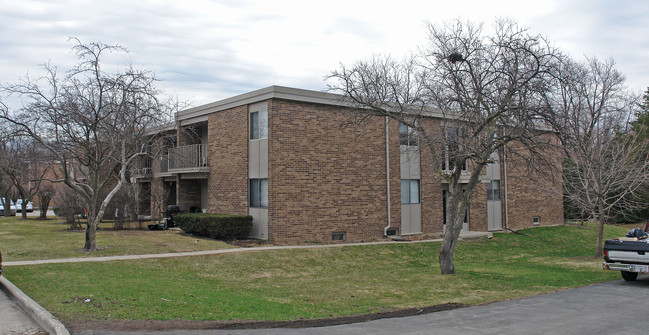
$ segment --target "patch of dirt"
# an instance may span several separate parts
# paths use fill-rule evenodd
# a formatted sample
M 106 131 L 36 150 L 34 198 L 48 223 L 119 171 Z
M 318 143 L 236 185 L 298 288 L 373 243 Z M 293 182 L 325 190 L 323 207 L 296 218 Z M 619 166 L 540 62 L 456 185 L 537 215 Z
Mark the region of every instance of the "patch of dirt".
M 303 328 L 331 326 L 371 321 L 380 319 L 402 317 L 426 314 L 466 307 L 468 305 L 456 303 L 443 304 L 419 308 L 411 308 L 388 311 L 370 314 L 342 317 L 335 317 L 319 319 L 302 319 L 290 321 L 265 321 L 249 320 L 215 321 L 170 320 L 166 321 L 154 320 L 92 320 L 88 321 L 78 320 L 64 321 L 66 328 L 73 333 L 89 330 L 138 331 L 198 330 L 217 329 L 227 330 L 246 329 L 289 328 Z
M 271 245 L 274 245 L 266 241 L 257 239 L 246 239 L 242 240 L 222 240 L 225 242 L 232 245 L 245 248 L 250 247 L 252 247 L 273 246 Z

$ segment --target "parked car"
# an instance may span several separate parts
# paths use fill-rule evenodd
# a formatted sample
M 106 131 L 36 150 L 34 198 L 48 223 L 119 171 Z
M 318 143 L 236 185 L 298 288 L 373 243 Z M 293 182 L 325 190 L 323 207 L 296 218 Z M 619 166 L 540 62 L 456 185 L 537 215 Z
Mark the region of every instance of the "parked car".
M 18 213 L 22 212 L 22 199 L 17 199 L 16 202 L 15 207 L 16 205 L 16 210 Z M 26 208 L 26 212 L 30 213 L 34 210 L 32 202 L 31 201 L 27 203 Z
M 9 215 L 11 216 L 15 216 L 16 214 L 16 207 L 14 202 L 12 201 L 14 200 L 10 200 L 9 211 Z M 0 198 L 0 216 L 2 216 L 4 215 L 5 207 L 5 200 L 4 198 Z

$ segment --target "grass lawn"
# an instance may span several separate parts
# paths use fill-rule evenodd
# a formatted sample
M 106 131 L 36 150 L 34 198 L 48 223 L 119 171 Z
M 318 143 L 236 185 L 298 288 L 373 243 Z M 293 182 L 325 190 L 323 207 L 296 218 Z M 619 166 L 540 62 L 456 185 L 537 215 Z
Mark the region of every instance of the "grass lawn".
M 23 220 L 18 217 L 0 217 L 0 247 L 4 262 L 15 261 L 79 257 L 88 257 L 175 252 L 220 249 L 232 247 L 223 242 L 206 239 L 200 239 L 184 236 L 180 231 L 114 230 L 101 230 L 97 232 L 97 244 L 102 250 L 93 253 L 81 252 L 85 241 L 85 234 L 84 230 L 68 231 L 69 226 L 61 223 L 62 219 L 54 218 L 46 220 L 29 219 Z M 99 227 L 110 227 L 110 224 L 103 224 Z
M 477 304 L 534 295 L 621 278 L 618 272 L 601 270 L 601 259 L 593 259 L 596 234 L 594 227 L 558 226 L 523 230 L 521 235 L 498 233 L 492 239 L 457 243 L 455 262 L 458 275 L 441 276 L 437 262 L 439 243 L 373 245 L 315 249 L 262 251 L 208 256 L 82 264 L 59 264 L 6 267 L 4 275 L 34 299 L 62 320 L 232 320 L 243 319 L 266 320 L 288 320 L 362 314 L 411 307 L 420 307 L 446 303 Z M 622 236 L 628 229 L 610 226 L 606 228 L 606 236 Z M 105 237 L 100 237 L 101 244 L 113 244 Z

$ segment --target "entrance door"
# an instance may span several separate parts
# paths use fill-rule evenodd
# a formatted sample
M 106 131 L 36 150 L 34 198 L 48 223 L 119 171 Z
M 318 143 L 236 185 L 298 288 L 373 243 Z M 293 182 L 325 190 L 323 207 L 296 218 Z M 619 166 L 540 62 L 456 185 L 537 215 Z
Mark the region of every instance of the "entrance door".
M 487 185 L 487 203 L 488 225 L 488 231 L 498 230 L 502 230 L 502 207 L 500 187 L 500 180 L 491 180 Z

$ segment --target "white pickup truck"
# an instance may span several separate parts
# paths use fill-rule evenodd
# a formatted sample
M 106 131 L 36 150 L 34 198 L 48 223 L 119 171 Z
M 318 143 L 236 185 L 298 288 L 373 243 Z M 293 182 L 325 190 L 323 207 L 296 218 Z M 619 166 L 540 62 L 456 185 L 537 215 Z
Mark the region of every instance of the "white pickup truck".
M 603 249 L 605 262 L 602 266 L 606 270 L 621 271 L 622 278 L 627 281 L 633 281 L 637 279 L 639 273 L 649 273 L 649 238 L 637 237 L 621 237 L 619 238 L 606 240 Z M 644 226 L 644 232 L 647 232 L 649 228 L 649 222 Z

